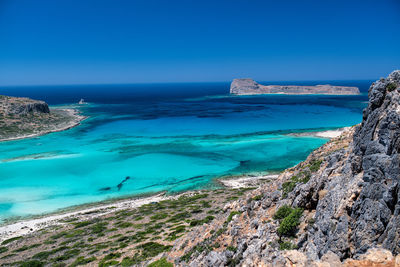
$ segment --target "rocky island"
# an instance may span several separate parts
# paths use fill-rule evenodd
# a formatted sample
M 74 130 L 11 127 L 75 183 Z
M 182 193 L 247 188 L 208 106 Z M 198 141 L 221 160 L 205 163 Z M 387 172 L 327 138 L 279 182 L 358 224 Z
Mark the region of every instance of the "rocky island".
M 77 110 L 69 108 L 56 108 L 50 109 L 47 103 L 43 101 L 35 100 L 27 98 L 6 96 L 0 95 L 0 141 L 12 140 L 36 136 L 52 132 L 66 130 L 79 124 L 86 117 L 79 115 Z
M 296 95 L 313 94 L 336 95 L 356 95 L 360 94 L 359 88 L 355 87 L 338 86 L 326 85 L 306 86 L 288 85 L 262 85 L 258 83 L 251 79 L 234 79 L 231 84 L 230 89 L 230 94 L 237 95 L 246 95 L 269 94 L 287 94 Z

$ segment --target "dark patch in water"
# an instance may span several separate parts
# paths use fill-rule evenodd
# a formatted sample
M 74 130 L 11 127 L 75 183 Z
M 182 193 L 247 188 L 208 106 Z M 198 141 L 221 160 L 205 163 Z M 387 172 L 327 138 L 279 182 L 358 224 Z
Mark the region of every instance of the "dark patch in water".
M 111 189 L 111 187 L 103 187 L 105 188 L 100 188 L 99 191 L 110 191 Z
M 241 161 L 240 162 L 240 166 L 242 166 L 246 165 L 252 161 L 248 160 L 243 160 Z
M 124 183 L 130 179 L 130 178 L 128 175 L 122 182 L 117 185 L 118 191 L 120 191 Z

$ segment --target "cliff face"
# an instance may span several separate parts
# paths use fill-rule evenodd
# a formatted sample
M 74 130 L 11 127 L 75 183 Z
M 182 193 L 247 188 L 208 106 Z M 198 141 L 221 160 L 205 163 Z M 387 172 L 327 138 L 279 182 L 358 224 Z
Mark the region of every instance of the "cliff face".
M 326 158 L 327 164 L 325 171 L 305 185 L 294 191 L 294 205 L 306 208 L 310 202 L 317 203 L 316 208 L 315 227 L 308 234 L 305 240 L 302 249 L 315 257 L 319 257 L 331 250 L 342 258 L 357 256 L 364 253 L 371 248 L 380 246 L 396 254 L 400 253 L 400 203 L 399 199 L 400 165 L 399 157 L 400 143 L 400 94 L 398 89 L 400 82 L 400 71 L 394 71 L 388 78 L 378 81 L 371 86 L 369 92 L 369 105 L 364 111 L 362 124 L 356 127 L 352 143 L 347 152 L 336 152 Z M 319 202 L 310 192 L 320 191 L 315 189 L 327 190 L 327 195 Z
M 397 254 L 400 250 L 400 160 L 399 156 L 400 148 L 400 95 L 399 91 L 400 79 L 400 71 L 391 73 L 388 78 L 376 82 L 370 89 L 369 94 L 370 102 L 363 115 L 363 122 L 357 129 L 354 136 L 354 153 L 351 158 L 352 166 L 352 173 L 362 173 L 361 191 L 352 208 L 350 215 L 352 219 L 351 227 L 353 231 L 350 240 L 356 248 L 355 253 L 360 253 L 372 246 L 379 244 Z
M 231 265 L 254 266 L 319 266 L 393 266 L 396 260 L 400 265 L 400 255 L 396 259 L 391 255 L 397 255 L 400 251 L 400 102 L 400 71 L 395 71 L 386 78 L 376 82 L 370 87 L 368 107 L 364 111 L 362 123 L 329 142 L 315 151 L 303 162 L 281 174 L 278 179 L 263 186 L 225 207 L 223 214 L 211 224 L 202 226 L 178 240 L 168 257 L 178 265 L 203 266 L 218 266 Z M 381 265 L 375 265 L 375 260 L 379 260 Z
M 0 96 L 0 112 L 3 116 L 14 115 L 26 115 L 29 113 L 50 113 L 48 105 L 43 101 L 34 100 L 27 98 L 21 98 L 5 96 Z
M 340 95 L 355 95 L 360 94 L 359 89 L 356 87 L 335 86 L 329 85 L 303 86 L 299 86 L 293 85 L 289 86 L 275 85 L 269 85 L 267 86 L 258 84 L 258 83 L 251 79 L 234 79 L 231 84 L 230 93 L 236 95 L 245 95 L 268 94 L 317 94 Z

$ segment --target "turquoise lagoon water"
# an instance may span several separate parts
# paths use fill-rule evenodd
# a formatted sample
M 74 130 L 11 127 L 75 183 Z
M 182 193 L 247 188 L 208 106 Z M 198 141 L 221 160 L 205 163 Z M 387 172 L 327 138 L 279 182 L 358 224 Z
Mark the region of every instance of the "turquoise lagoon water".
M 215 84 L 156 85 L 114 86 L 111 91 L 109 86 L 68 87 L 66 92 L 57 87 L 35 88 L 8 88 L 5 93 L 12 95 L 24 95 L 45 100 L 54 105 L 72 102 L 72 98 L 84 98 L 91 103 L 81 108 L 82 112 L 91 117 L 79 126 L 72 129 L 35 138 L 0 143 L 0 220 L 52 212 L 62 208 L 114 198 L 163 191 L 176 192 L 213 186 L 213 179 L 220 176 L 277 172 L 294 165 L 304 159 L 314 149 L 325 143 L 327 139 L 311 137 L 297 137 L 286 134 L 294 132 L 334 128 L 353 125 L 361 121 L 361 111 L 367 96 L 270 96 L 230 97 L 226 95 L 227 84 Z

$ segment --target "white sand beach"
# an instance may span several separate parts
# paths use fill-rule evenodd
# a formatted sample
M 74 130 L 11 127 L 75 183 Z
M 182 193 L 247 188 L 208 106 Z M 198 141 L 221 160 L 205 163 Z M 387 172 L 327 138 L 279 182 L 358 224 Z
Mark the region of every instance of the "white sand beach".
M 43 217 L 29 219 L 25 219 L 0 226 L 0 242 L 14 237 L 26 235 L 50 226 L 66 224 L 68 219 L 76 218 L 79 220 L 89 220 L 113 212 L 126 209 L 133 209 L 149 203 L 178 198 L 184 195 L 193 195 L 199 191 L 191 191 L 171 196 L 167 196 L 163 193 L 151 196 L 134 198 L 121 200 L 104 204 L 99 204 L 93 207 L 86 207 L 78 208 L 73 211 L 60 212 L 55 214 L 43 215 Z M 266 180 L 276 179 L 279 175 L 275 174 L 273 175 L 269 175 L 249 177 L 236 177 L 225 179 L 219 179 L 218 182 L 227 187 L 237 189 L 235 188 L 253 187 Z
M 297 136 L 312 136 L 317 137 L 326 138 L 330 139 L 338 137 L 344 132 L 350 129 L 352 127 L 345 127 L 343 128 L 339 128 L 334 130 L 320 131 L 309 132 L 293 133 L 288 134 L 288 135 Z

